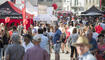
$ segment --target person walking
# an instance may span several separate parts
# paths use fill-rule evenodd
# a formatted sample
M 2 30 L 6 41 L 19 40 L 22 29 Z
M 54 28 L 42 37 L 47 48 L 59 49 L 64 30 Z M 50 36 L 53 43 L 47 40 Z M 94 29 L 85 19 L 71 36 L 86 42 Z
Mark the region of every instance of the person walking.
M 58 26 L 55 26 L 55 33 L 53 39 L 54 48 L 55 54 L 55 60 L 60 60 L 60 55 L 59 54 L 61 46 L 61 40 L 60 42 L 61 32 L 58 28 Z
M 24 37 L 24 41 L 22 45 L 25 49 L 25 53 L 27 50 L 28 49 L 34 46 L 32 42 L 32 36 L 28 35 L 30 34 L 26 34 L 22 37 Z
M 70 54 L 71 60 L 76 59 L 77 58 L 77 50 L 76 47 L 71 44 L 75 43 L 77 40 L 79 35 L 77 32 L 77 28 L 75 28 L 73 29 L 72 33 L 69 38 L 67 39 L 68 40 L 68 43 L 70 48 L 71 47 L 71 54 Z M 74 56 L 75 55 L 75 56 Z M 75 58 L 74 57 L 75 57 Z
M 25 55 L 23 60 L 50 60 L 48 56 L 48 54 L 46 50 L 40 47 L 40 43 L 42 39 L 41 39 L 40 35 L 36 35 L 33 37 L 33 41 L 32 39 L 34 46 L 33 47 L 28 49 Z
M 38 33 L 37 36 L 38 34 L 41 38 L 42 39 L 40 43 L 40 47 L 44 49 L 48 52 L 50 58 L 49 44 L 49 42 L 48 37 L 44 36 L 43 31 L 43 29 L 41 28 L 38 29 Z

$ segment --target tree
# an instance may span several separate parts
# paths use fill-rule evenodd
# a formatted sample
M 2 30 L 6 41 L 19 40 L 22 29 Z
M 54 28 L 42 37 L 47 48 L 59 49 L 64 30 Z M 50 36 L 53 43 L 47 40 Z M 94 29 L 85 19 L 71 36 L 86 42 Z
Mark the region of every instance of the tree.
M 105 0 L 103 0 L 101 1 L 102 5 L 102 10 L 105 11 Z

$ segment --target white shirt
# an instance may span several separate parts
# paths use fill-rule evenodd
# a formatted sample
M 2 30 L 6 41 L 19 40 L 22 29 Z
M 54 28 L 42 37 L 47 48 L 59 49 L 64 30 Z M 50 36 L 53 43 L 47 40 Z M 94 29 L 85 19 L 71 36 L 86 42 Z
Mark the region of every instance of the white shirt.
M 36 26 L 32 29 L 32 33 L 34 33 L 38 32 L 39 27 L 37 26 Z
M 63 30 L 63 27 L 59 27 L 59 29 L 62 33 Z
M 86 22 L 86 21 L 84 20 L 82 21 L 85 26 Z
M 43 34 L 39 34 L 42 40 L 41 40 L 40 44 L 41 48 L 45 49 L 48 53 L 49 54 L 50 53 L 49 50 L 49 46 L 48 37 L 44 36 Z
M 27 50 L 28 49 L 34 46 L 34 45 L 31 41 L 30 43 L 26 45 L 24 41 L 23 44 L 22 44 L 25 49 L 25 53 Z

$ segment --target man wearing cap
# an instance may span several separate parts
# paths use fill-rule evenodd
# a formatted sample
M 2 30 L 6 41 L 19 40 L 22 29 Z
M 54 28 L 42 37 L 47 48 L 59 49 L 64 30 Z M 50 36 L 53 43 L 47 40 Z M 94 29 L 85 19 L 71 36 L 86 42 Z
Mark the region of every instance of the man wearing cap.
M 76 43 L 73 44 L 75 47 L 76 45 L 77 51 L 79 55 L 78 59 L 81 60 L 96 60 L 96 58 L 91 54 L 89 50 L 91 45 L 89 43 L 88 39 L 86 37 L 82 36 L 80 36 L 76 42 Z
M 34 45 L 36 46 L 32 46 L 34 47 L 28 49 L 24 57 L 24 60 L 51 60 L 48 58 L 48 54 L 47 51 L 40 47 L 41 38 L 40 35 L 36 35 L 32 38 L 34 39 L 32 40 Z
M 48 53 L 50 56 L 49 45 L 49 41 L 48 37 L 44 36 L 43 31 L 43 29 L 41 28 L 38 29 L 38 34 L 41 38 L 42 39 L 40 43 L 41 48 L 45 49 Z

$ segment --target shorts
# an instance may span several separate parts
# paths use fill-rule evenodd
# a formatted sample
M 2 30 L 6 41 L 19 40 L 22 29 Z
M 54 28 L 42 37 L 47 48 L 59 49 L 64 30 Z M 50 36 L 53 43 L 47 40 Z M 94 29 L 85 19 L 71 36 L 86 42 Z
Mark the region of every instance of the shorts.
M 54 44 L 54 49 L 55 53 L 59 53 L 60 52 L 61 44 L 62 43 L 58 43 Z

